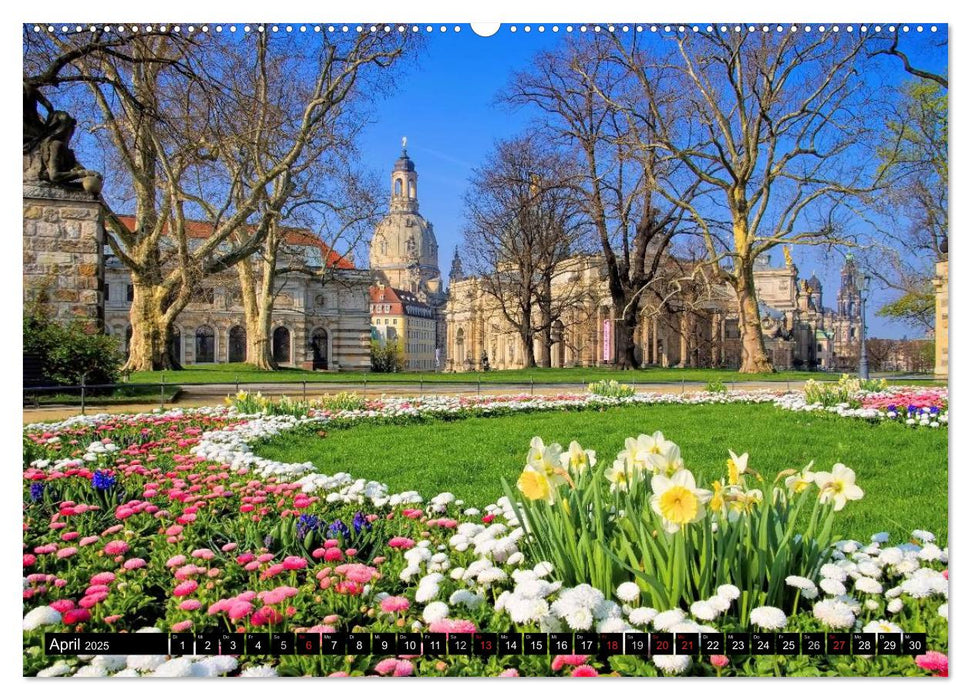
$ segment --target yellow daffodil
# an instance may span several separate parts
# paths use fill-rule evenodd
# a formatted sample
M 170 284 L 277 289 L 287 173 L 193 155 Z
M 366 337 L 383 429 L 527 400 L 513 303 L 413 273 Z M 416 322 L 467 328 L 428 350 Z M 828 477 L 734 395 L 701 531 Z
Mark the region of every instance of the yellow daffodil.
M 747 513 L 751 513 L 757 505 L 761 503 L 763 499 L 763 494 L 761 490 L 756 489 L 745 491 L 740 489 L 736 489 L 728 501 L 729 507 L 729 519 L 733 521 L 737 519 L 740 514 Z
M 815 481 L 820 490 L 820 503 L 832 502 L 836 511 L 842 510 L 848 501 L 862 500 L 864 494 L 863 490 L 855 484 L 855 471 L 838 462 L 833 468 L 832 472 L 819 472 L 815 474 Z
M 593 450 L 584 450 L 577 441 L 571 441 L 567 452 L 560 454 L 560 461 L 563 468 L 576 475 L 584 473 L 587 469 L 596 465 L 597 461 Z
M 713 494 L 709 504 L 712 511 L 719 512 L 725 507 L 725 500 L 723 492 L 723 485 L 721 481 L 714 481 L 712 485 Z
M 660 473 L 652 478 L 651 485 L 653 493 L 651 503 L 653 510 L 661 516 L 665 530 L 670 533 L 676 532 L 684 526 L 702 520 L 705 515 L 705 505 L 711 498 L 712 492 L 696 488 L 695 480 L 690 471 L 682 469 L 669 477 Z
M 747 469 L 748 453 L 744 453 L 740 456 L 736 455 L 733 451 L 729 450 L 730 457 L 727 461 L 728 473 L 728 482 L 731 486 L 739 484 L 740 476 L 745 473 Z
M 522 494 L 529 500 L 545 500 L 552 505 L 555 501 L 555 496 L 556 490 L 554 486 L 543 472 L 528 466 L 523 470 L 517 482 L 517 487 Z

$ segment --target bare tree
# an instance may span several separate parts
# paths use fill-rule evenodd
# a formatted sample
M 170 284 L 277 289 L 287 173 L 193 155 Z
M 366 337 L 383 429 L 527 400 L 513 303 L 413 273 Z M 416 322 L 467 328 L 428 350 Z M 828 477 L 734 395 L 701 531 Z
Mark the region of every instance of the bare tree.
M 576 305 L 581 293 L 579 278 L 565 270 L 565 263 L 576 251 L 585 224 L 574 193 L 575 171 L 570 160 L 560 153 L 543 147 L 536 136 L 527 136 L 499 142 L 485 164 L 474 171 L 465 201 L 466 214 L 465 249 L 471 260 L 471 271 L 480 277 L 485 292 L 495 300 L 504 317 L 516 330 L 522 343 L 527 367 L 537 366 L 533 335 L 540 335 L 540 366 L 550 367 L 553 325 L 563 317 L 565 310 Z
M 345 272 L 354 266 L 349 255 L 371 233 L 380 216 L 380 205 L 375 194 L 378 190 L 367 176 L 358 172 L 348 163 L 332 163 L 324 168 L 324 161 L 316 161 L 314 175 L 291 194 L 288 205 L 279 212 L 263 212 L 260 217 L 267 222 L 267 235 L 255 254 L 239 262 L 236 267 L 240 284 L 246 327 L 246 361 L 262 369 L 278 369 L 272 350 L 272 321 L 276 301 L 287 280 L 299 276 L 312 279 L 339 293 L 354 283 L 345 279 Z M 307 247 L 319 249 L 320 260 L 307 259 Z M 303 224 L 299 230 L 292 227 L 297 224 Z
M 711 260 L 728 262 L 718 268 L 737 295 L 742 343 L 742 373 L 773 371 L 762 334 L 753 271 L 756 258 L 781 244 L 830 245 L 851 239 L 842 226 L 851 213 L 847 203 L 874 188 L 874 166 L 862 144 L 876 107 L 857 68 L 866 37 L 764 32 L 715 32 L 683 33 L 669 40 L 614 37 L 618 60 L 637 80 L 655 123 L 654 146 L 677 158 L 715 191 L 711 198 L 683 202 L 702 231 Z M 709 222 L 723 217 L 730 221 L 729 235 L 723 239 Z M 684 108 L 671 110 L 672 95 Z
M 541 128 L 554 139 L 575 151 L 583 175 L 577 186 L 606 265 L 608 286 L 615 314 L 616 364 L 623 369 L 636 366 L 635 339 L 645 292 L 651 287 L 670 242 L 691 220 L 682 203 L 695 197 L 701 181 L 676 159 L 654 147 L 658 116 L 636 108 L 637 95 L 630 91 L 636 83 L 626 69 L 615 60 L 612 41 L 591 33 L 588 38 L 572 40 L 553 51 L 539 53 L 529 70 L 515 75 L 504 97 L 512 105 L 535 105 L 545 113 Z
M 102 53 L 85 52 L 81 47 L 104 38 L 100 33 L 52 36 L 36 47 L 52 63 L 64 62 L 63 77 L 85 85 L 133 192 L 136 225 L 129 227 L 106 205 L 106 227 L 112 252 L 130 269 L 134 291 L 131 313 L 133 332 L 127 370 L 163 369 L 174 365 L 168 351 L 172 324 L 202 278 L 228 269 L 252 254 L 267 237 L 271 221 L 264 218 L 253 227 L 250 220 L 261 210 L 280 211 L 292 192 L 287 180 L 326 131 L 330 114 L 358 93 L 358 78 L 372 69 L 386 68 L 402 54 L 404 38 L 395 33 L 363 33 L 350 36 L 321 34 L 288 37 L 259 32 L 241 37 L 199 37 L 188 41 L 171 33 L 134 36 L 129 43 Z M 287 110 L 266 109 L 266 118 L 248 120 L 245 134 L 233 126 L 243 122 L 241 109 L 262 89 L 266 100 L 292 100 Z M 297 70 L 280 77 L 286 84 L 271 85 L 266 56 L 277 51 L 302 58 Z M 211 224 L 211 233 L 197 244 L 190 245 L 186 222 L 196 213 Z M 222 155 L 247 165 L 229 174 L 215 165 Z M 273 134 L 281 148 L 270 153 L 261 145 Z
M 933 332 L 935 322 L 935 299 L 934 284 L 935 264 L 948 259 L 948 102 L 946 89 L 942 89 L 936 80 L 909 81 L 900 89 L 894 114 L 887 120 L 884 137 L 878 152 L 888 177 L 888 186 L 870 205 L 879 218 L 875 225 L 879 234 L 863 258 L 873 275 L 896 293 L 896 297 L 878 310 L 878 315 L 898 320 L 925 333 Z
M 913 65 L 909 53 L 900 48 L 901 33 L 898 27 L 888 27 L 888 31 L 893 29 L 888 39 L 885 35 L 874 40 L 874 44 L 880 48 L 870 52 L 871 56 L 888 55 L 899 59 L 905 72 L 921 80 L 934 82 L 944 90 L 948 90 L 948 78 L 946 74 Z M 936 48 L 944 49 L 946 52 L 947 42 L 946 33 L 935 44 Z

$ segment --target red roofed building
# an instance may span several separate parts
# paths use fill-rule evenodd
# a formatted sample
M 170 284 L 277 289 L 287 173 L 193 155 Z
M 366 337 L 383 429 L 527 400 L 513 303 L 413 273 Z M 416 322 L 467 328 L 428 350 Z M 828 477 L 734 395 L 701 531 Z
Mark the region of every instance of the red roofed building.
M 370 319 L 368 293 L 370 278 L 368 271 L 357 269 L 350 258 L 336 253 L 308 229 L 287 228 L 280 256 L 280 265 L 298 264 L 317 270 L 329 268 L 328 274 L 313 277 L 297 273 L 279 274 L 274 305 L 272 347 L 273 355 L 281 365 L 318 370 L 370 371 Z M 177 318 L 173 331 L 173 354 L 183 365 L 245 362 L 247 345 L 245 320 L 238 273 L 232 269 L 209 277 L 195 290 L 193 299 Z M 105 331 L 117 338 L 125 351 L 131 336 L 129 314 L 133 291 L 128 270 L 107 248 L 105 254 Z M 190 248 L 200 244 L 210 236 L 212 224 L 189 220 L 187 230 Z M 134 227 L 134 217 L 122 216 L 125 226 Z
M 435 371 L 436 323 L 436 311 L 412 293 L 382 284 L 378 284 L 370 288 L 371 338 L 382 343 L 399 343 L 404 356 L 404 369 L 419 371 Z

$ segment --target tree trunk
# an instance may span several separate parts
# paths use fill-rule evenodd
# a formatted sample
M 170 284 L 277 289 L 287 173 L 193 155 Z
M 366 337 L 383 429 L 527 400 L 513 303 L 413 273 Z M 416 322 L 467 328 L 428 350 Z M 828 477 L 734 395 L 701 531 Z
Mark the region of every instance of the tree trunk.
M 246 358 L 248 363 L 259 369 L 273 370 L 278 368 L 273 359 L 270 338 L 270 328 L 272 321 L 272 304 L 269 310 L 265 309 L 267 301 L 265 297 L 257 296 L 256 277 L 252 259 L 248 258 L 238 263 L 237 268 L 241 289 L 246 330 Z M 260 282 L 261 290 L 265 285 L 265 270 Z
M 132 333 L 128 358 L 122 371 L 158 371 L 170 369 L 179 369 L 178 363 L 174 362 L 170 354 L 171 324 L 165 320 L 165 310 L 162 305 L 163 291 L 159 284 L 150 282 L 138 276 L 132 275 L 132 281 L 134 293 L 130 311 L 130 318 Z
M 255 359 L 254 363 L 259 369 L 275 370 L 280 368 L 273 355 L 272 340 L 272 329 L 273 299 L 272 294 L 268 294 L 264 287 L 264 292 L 259 301 L 259 309 L 256 321 L 254 337 L 255 343 Z
M 551 368 L 552 330 L 552 321 L 551 314 L 548 307 L 544 304 L 540 304 L 540 340 L 539 357 L 537 361 L 537 365 L 544 368 Z
M 616 365 L 618 369 L 636 369 L 635 344 L 633 338 L 635 328 L 621 322 L 616 324 Z
M 520 335 L 524 353 L 524 368 L 532 368 L 536 367 L 536 358 L 535 351 L 531 329 L 531 325 L 523 324 L 520 329 Z
M 767 354 L 759 316 L 757 296 L 751 264 L 739 264 L 735 286 L 738 299 L 739 321 L 741 340 L 742 360 L 739 373 L 767 373 L 774 372 L 774 368 Z

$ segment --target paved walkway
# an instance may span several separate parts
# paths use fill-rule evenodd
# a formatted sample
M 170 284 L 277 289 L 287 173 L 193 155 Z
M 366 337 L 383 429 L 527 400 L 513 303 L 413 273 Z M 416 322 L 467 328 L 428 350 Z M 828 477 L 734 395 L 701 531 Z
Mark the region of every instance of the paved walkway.
M 518 394 L 553 395 L 564 393 L 586 393 L 586 384 L 482 384 L 481 388 L 474 384 L 413 384 L 368 382 L 366 389 L 361 383 L 335 384 L 291 384 L 271 383 L 245 386 L 246 391 L 261 392 L 264 396 L 315 399 L 346 391 L 368 396 L 468 395 L 487 394 L 503 395 Z M 236 386 L 232 384 L 186 386 L 176 401 L 165 403 L 164 409 L 223 405 L 226 397 L 236 392 Z M 23 408 L 23 424 L 58 421 L 80 414 L 80 406 L 51 406 L 39 408 Z M 150 412 L 160 408 L 160 402 L 151 402 L 104 406 L 90 405 L 86 407 L 86 414 L 108 413 L 115 414 Z M 636 389 L 641 392 L 674 393 L 701 391 L 706 387 L 704 382 L 637 384 Z M 728 383 L 728 389 L 785 391 L 803 384 L 799 382 L 753 382 Z

